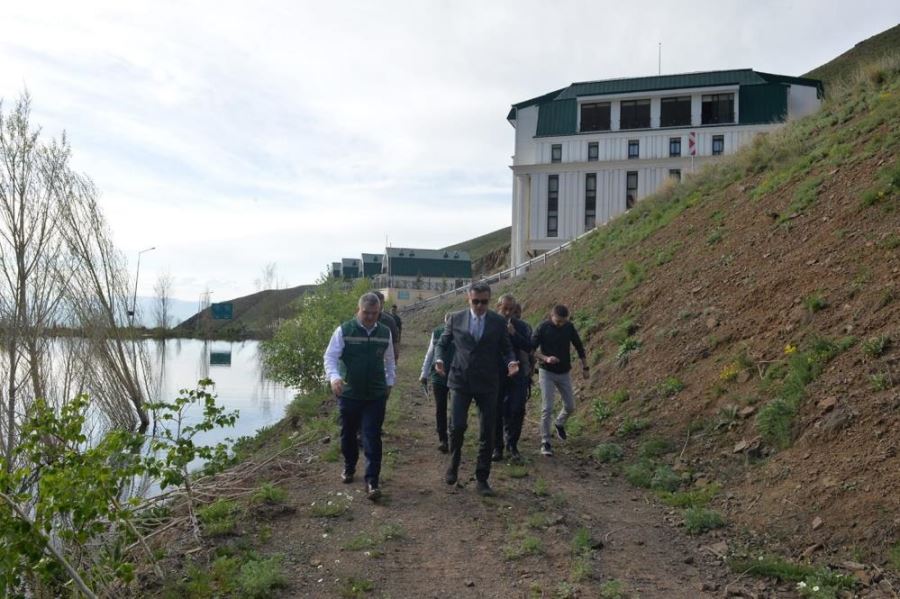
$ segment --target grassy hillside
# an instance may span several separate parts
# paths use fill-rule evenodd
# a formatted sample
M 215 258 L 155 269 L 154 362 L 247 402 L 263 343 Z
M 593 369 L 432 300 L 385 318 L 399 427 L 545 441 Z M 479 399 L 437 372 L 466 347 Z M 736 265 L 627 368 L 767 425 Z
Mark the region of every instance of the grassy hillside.
M 249 295 L 229 300 L 233 305 L 233 320 L 212 320 L 210 308 L 196 314 L 177 326 L 174 330 L 175 334 L 190 336 L 218 338 L 269 338 L 281 320 L 294 314 L 293 303 L 309 290 L 314 289 L 315 285 L 302 285 L 284 289 L 262 291 Z
M 659 488 L 653 481 L 665 473 L 684 496 L 668 496 L 672 502 L 702 496 L 724 514 L 737 546 L 770 546 L 792 558 L 868 560 L 900 570 L 900 261 L 900 165 L 896 159 L 900 139 L 900 61 L 895 57 L 857 70 L 845 86 L 831 86 L 828 103 L 816 114 L 759 139 L 736 156 L 652 197 L 581 242 L 551 265 L 513 282 L 506 288 L 524 303 L 526 318 L 534 324 L 556 303 L 569 304 L 587 347 L 593 375 L 578 390 L 580 407 L 571 428 L 585 459 L 606 462 L 625 451 L 620 473 L 639 486 Z M 426 329 L 448 306 L 435 306 L 418 317 Z
M 900 24 L 857 44 L 851 49 L 825 64 L 807 73 L 803 76 L 820 79 L 826 82 L 826 86 L 854 76 L 858 70 L 860 65 L 881 59 L 885 56 L 896 52 L 900 45 Z
M 506 227 L 498 230 L 442 249 L 468 251 L 473 262 L 473 269 L 475 276 L 492 273 L 509 266 L 509 252 L 511 240 L 511 227 Z

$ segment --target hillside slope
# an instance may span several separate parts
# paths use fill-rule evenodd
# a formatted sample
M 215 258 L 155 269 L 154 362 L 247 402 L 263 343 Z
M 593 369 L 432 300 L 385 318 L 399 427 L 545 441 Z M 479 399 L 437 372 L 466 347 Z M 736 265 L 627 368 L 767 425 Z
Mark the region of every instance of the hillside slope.
M 506 227 L 498 230 L 442 249 L 451 250 L 460 250 L 469 252 L 473 265 L 473 273 L 475 277 L 491 274 L 509 266 L 509 254 L 511 239 L 511 227 Z
M 294 314 L 293 303 L 309 290 L 314 289 L 316 285 L 303 285 L 284 289 L 266 290 L 229 300 L 233 305 L 233 318 L 229 320 L 212 320 L 210 307 L 195 314 L 174 328 L 175 334 L 200 337 L 225 338 L 268 338 L 281 319 L 287 318 Z
M 627 476 L 644 468 L 671 467 L 693 491 L 722 487 L 712 505 L 726 515 L 735 548 L 768 547 L 796 559 L 869 561 L 900 571 L 900 222 L 900 165 L 896 159 L 900 138 L 900 61 L 895 58 L 863 69 L 850 86 L 832 86 L 830 100 L 819 113 L 762 138 L 734 157 L 640 203 L 635 209 L 582 241 L 558 260 L 504 287 L 524 304 L 526 318 L 535 324 L 555 303 L 567 303 L 586 342 L 593 375 L 578 391 L 580 406 L 573 428 L 587 460 L 598 441 L 624 446 Z M 437 321 L 446 306 L 433 306 L 416 317 L 424 322 Z M 650 442 L 668 448 L 663 457 L 648 459 L 643 449 Z
M 900 46 L 900 24 L 860 42 L 851 49 L 825 64 L 820 66 L 805 74 L 804 77 L 822 79 L 826 84 L 826 94 L 828 86 L 853 76 L 862 64 L 878 60 L 897 51 Z

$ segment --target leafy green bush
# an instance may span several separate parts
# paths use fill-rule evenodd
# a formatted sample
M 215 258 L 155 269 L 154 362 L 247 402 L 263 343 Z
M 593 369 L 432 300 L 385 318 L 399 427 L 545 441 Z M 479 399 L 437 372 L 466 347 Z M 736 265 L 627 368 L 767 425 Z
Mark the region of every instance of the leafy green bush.
M 632 353 L 637 351 L 641 346 L 641 342 L 637 339 L 633 337 L 629 337 L 621 343 L 618 349 L 616 358 L 619 365 L 624 366 L 628 361 Z
M 717 494 L 720 488 L 717 484 L 712 484 L 694 489 L 678 492 L 672 492 L 664 491 L 659 493 L 660 500 L 667 505 L 674 507 L 686 508 L 691 507 L 702 507 L 708 504 L 711 499 Z
M 724 518 L 717 512 L 701 507 L 690 507 L 684 511 L 684 522 L 686 531 L 692 535 L 696 535 L 701 534 L 709 530 L 719 528 L 724 526 Z
M 824 309 L 829 305 L 826 299 L 819 291 L 815 293 L 811 294 L 803 299 L 803 303 L 810 314 L 814 314 Z
M 792 427 L 796 409 L 787 401 L 781 398 L 775 398 L 761 408 L 756 417 L 756 428 L 765 442 L 782 449 L 790 445 L 792 438 Z
M 278 504 L 282 504 L 287 501 L 288 495 L 286 491 L 282 488 L 274 485 L 272 483 L 266 482 L 257 489 L 251 497 L 251 500 L 258 503 Z
M 667 491 L 671 492 L 677 490 L 681 485 L 681 479 L 668 465 L 662 464 L 655 468 L 650 484 L 651 488 L 658 491 Z
M 870 338 L 863 342 L 862 347 L 863 354 L 867 357 L 873 359 L 880 357 L 891 347 L 891 338 L 887 335 L 881 335 L 879 336 Z
M 592 413 L 596 422 L 602 422 L 609 418 L 614 413 L 609 403 L 602 398 L 597 398 L 592 405 Z
M 625 469 L 625 478 L 632 485 L 643 488 L 651 488 L 655 471 L 655 467 L 654 463 L 648 460 L 641 460 L 629 465 Z
M 628 436 L 640 432 L 649 426 L 649 421 L 641 418 L 633 418 L 629 416 L 626 416 L 618 428 L 616 432 L 619 436 Z
M 657 391 L 663 396 L 668 398 L 673 397 L 683 390 L 685 386 L 683 382 L 676 377 L 669 377 L 657 386 Z
M 207 506 L 197 510 L 197 514 L 205 533 L 211 536 L 222 536 L 234 532 L 236 525 L 236 515 L 239 509 L 236 503 L 230 500 L 218 499 Z
M 238 581 L 243 597 L 254 599 L 264 599 L 272 596 L 272 589 L 286 587 L 286 579 L 281 570 L 281 558 L 276 556 L 267 559 L 246 561 L 241 567 Z
M 675 450 L 675 444 L 668 440 L 654 437 L 646 440 L 640 446 L 638 450 L 639 457 L 644 458 L 657 458 Z

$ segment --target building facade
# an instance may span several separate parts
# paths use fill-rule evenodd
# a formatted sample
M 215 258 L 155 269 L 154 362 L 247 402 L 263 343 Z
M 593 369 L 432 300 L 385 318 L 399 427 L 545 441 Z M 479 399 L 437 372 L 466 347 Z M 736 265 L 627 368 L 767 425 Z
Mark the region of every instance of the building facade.
M 818 110 L 822 96 L 822 83 L 818 80 L 781 76 L 746 69 L 576 83 L 512 106 L 508 119 L 515 129 L 515 152 L 512 165 L 513 177 L 511 260 L 514 265 L 562 244 L 630 209 L 637 201 L 655 192 L 667 180 L 681 177 L 722 156 L 732 154 L 760 133 L 771 131 L 790 119 L 799 118 Z
M 386 248 L 384 259 L 384 269 L 381 275 L 375 276 L 375 286 L 381 288 L 387 299 L 402 307 L 468 284 L 472 282 L 472 266 L 469 254 L 464 251 L 405 248 Z

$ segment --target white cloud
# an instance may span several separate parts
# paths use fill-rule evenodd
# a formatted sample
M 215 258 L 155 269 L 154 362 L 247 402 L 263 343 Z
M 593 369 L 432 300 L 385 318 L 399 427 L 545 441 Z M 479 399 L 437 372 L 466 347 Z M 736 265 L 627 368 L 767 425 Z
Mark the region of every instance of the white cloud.
M 160 248 L 142 259 L 141 294 L 148 294 L 156 273 L 168 267 L 178 280 L 176 295 L 192 299 L 208 284 L 220 299 L 250 292 L 262 265 L 274 261 L 290 284 L 312 282 L 327 262 L 383 247 L 386 234 L 395 245 L 440 247 L 508 225 L 513 132 L 504 119 L 510 104 L 580 80 L 651 74 L 657 70 L 657 42 L 663 42 L 662 69 L 671 72 L 743 67 L 788 74 L 803 73 L 897 22 L 900 11 L 894 2 L 716 2 L 710 1 L 621 3 L 516 1 L 298 3 L 285 1 L 254 4 L 243 2 L 30 2 L 7 7 L 0 51 L 0 96 L 11 101 L 26 85 L 34 97 L 34 117 L 51 136 L 66 128 L 73 144 L 76 167 L 90 174 L 103 192 L 103 203 L 119 243 L 128 256 L 151 244 Z

